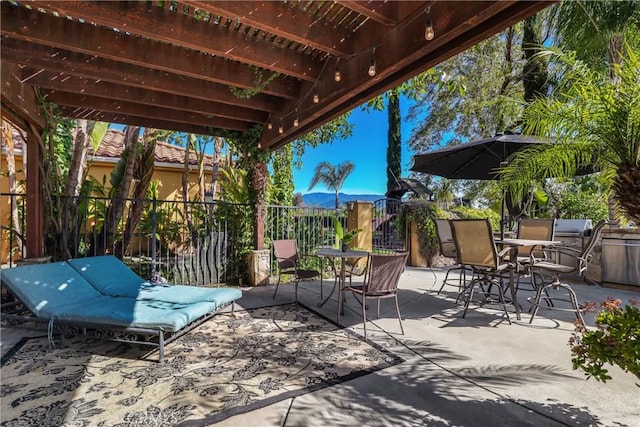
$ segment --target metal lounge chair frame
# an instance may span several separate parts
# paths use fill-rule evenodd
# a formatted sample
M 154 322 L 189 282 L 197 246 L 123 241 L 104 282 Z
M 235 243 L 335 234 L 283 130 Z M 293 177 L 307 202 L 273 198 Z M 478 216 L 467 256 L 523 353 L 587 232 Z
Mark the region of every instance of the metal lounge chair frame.
M 179 285 L 156 285 L 145 281 L 114 256 L 98 256 L 53 263 L 17 267 L 3 271 L 2 283 L 16 300 L 2 305 L 1 320 L 3 326 L 24 327 L 30 329 L 46 329 L 53 345 L 53 335 L 59 333 L 63 342 L 65 334 L 83 334 L 109 340 L 133 343 L 156 347 L 159 354 L 159 362 L 163 362 L 165 345 L 177 339 L 212 317 L 229 304 L 234 309 L 234 301 L 243 295 L 240 290 L 229 288 L 207 288 Z M 143 358 L 156 351 L 151 349 Z

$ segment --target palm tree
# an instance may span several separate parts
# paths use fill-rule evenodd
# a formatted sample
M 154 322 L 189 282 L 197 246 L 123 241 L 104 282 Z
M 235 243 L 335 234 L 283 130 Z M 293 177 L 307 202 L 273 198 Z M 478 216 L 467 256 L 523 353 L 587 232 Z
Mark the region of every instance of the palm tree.
M 572 176 L 581 165 L 595 164 L 608 180 L 613 198 L 622 212 L 629 219 L 640 225 L 640 62 L 638 45 L 625 42 L 620 53 L 621 62 L 610 65 L 610 71 L 594 70 L 577 58 L 575 53 L 563 53 L 556 50 L 549 50 L 542 53 L 552 59 L 559 72 L 560 80 L 554 95 L 548 98 L 538 98 L 526 108 L 524 117 L 526 133 L 552 138 L 557 142 L 521 151 L 503 172 L 503 179 L 512 191 L 523 195 L 532 180 L 553 176 Z
M 347 177 L 352 173 L 356 166 L 350 161 L 346 161 L 335 166 L 327 162 L 320 162 L 316 167 L 313 177 L 309 186 L 309 191 L 316 185 L 321 182 L 328 188 L 335 192 L 335 208 L 339 209 L 339 192 Z

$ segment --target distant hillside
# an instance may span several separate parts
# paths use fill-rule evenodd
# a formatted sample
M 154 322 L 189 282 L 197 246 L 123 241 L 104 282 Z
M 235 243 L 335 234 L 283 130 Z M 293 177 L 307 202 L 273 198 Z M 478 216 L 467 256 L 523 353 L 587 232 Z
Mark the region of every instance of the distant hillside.
M 313 193 L 304 194 L 303 197 L 304 205 L 308 207 L 316 207 L 331 208 L 335 207 L 335 194 L 331 193 L 322 193 L 319 192 Z M 339 193 L 340 204 L 343 205 L 350 201 L 367 201 L 372 202 L 384 198 L 384 195 L 376 194 L 360 194 L 356 195 L 350 194 Z

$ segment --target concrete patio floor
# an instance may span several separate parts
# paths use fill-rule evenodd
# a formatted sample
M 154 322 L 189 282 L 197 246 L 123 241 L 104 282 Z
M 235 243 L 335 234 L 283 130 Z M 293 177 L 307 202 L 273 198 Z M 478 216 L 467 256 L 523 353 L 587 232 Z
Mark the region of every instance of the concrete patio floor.
M 231 418 L 217 424 L 223 426 L 494 426 L 617 425 L 640 426 L 640 380 L 614 366 L 609 369 L 613 379 L 605 383 L 586 378 L 583 373 L 572 369 L 569 341 L 573 328 L 573 313 L 542 309 L 530 325 L 527 299 L 534 292 L 519 291 L 518 298 L 525 311 L 520 322 L 510 312 L 513 324 L 509 325 L 500 310 L 470 308 L 465 319 L 461 319 L 462 305 L 455 302 L 458 286 L 446 286 L 440 295 L 436 295 L 446 269 L 408 268 L 401 277 L 399 299 L 405 334 L 401 335 L 392 300 L 382 301 L 380 320 L 375 317 L 375 303 L 371 303 L 367 332 L 370 340 L 403 357 L 405 362 L 381 371 Z M 244 295 L 239 304 L 243 309 L 293 301 L 293 285 L 281 285 L 276 297 L 272 299 L 274 286 L 244 289 Z M 336 295 L 320 309 L 319 282 L 301 282 L 298 301 L 331 319 L 336 319 Z M 639 293 L 606 288 L 579 282 L 574 287 L 580 301 L 604 301 L 609 296 L 626 301 L 633 297 L 640 297 Z M 345 314 L 340 319 L 341 325 L 362 335 L 362 321 L 359 303 L 348 295 Z M 595 314 L 586 314 L 585 321 L 592 326 Z M 325 297 L 334 282 L 325 280 Z
M 513 324 L 509 325 L 502 311 L 471 306 L 465 319 L 461 319 L 462 305 L 455 302 L 458 286 L 446 286 L 440 295 L 436 295 L 446 270 L 408 267 L 401 277 L 399 299 L 405 334 L 401 335 L 392 300 L 383 301 L 380 319 L 375 318 L 375 305 L 371 303 L 367 332 L 370 340 L 405 359 L 401 364 L 321 390 L 281 401 L 270 406 L 230 418 L 215 425 L 224 426 L 496 426 L 617 425 L 640 426 L 640 381 L 616 367 L 608 367 L 613 379 L 604 384 L 585 377 L 581 371 L 572 370 L 568 341 L 573 330 L 573 313 L 544 310 L 529 324 L 527 297 L 534 295 L 524 287 L 517 296 L 525 311 L 518 322 L 510 311 Z M 292 302 L 294 286 L 282 284 L 273 300 L 274 286 L 243 288 L 244 293 L 236 308 L 246 309 Z M 320 281 L 300 283 L 298 297 L 302 304 L 335 321 L 337 308 L 336 294 L 321 308 L 317 307 L 320 297 Z M 610 289 L 578 282 L 574 287 L 580 301 L 601 301 L 610 296 L 626 301 L 640 297 L 640 293 Z M 362 335 L 362 321 L 359 303 L 350 294 L 347 298 L 345 315 L 340 318 L 341 325 Z M 7 351 L 23 333 L 3 327 L 0 338 L 2 352 Z M 333 284 L 332 279 L 324 281 L 325 298 Z M 588 325 L 593 325 L 593 313 L 585 316 Z

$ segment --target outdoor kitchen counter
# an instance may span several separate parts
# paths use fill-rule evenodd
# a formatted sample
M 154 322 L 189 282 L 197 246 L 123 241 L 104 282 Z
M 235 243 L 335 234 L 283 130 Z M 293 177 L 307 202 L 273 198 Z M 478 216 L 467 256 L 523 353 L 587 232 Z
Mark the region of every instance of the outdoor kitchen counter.
M 623 289 L 634 290 L 640 291 L 640 228 L 625 228 L 619 229 L 608 230 L 603 233 L 602 240 L 602 285 L 616 287 Z

